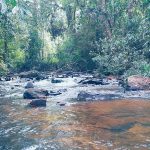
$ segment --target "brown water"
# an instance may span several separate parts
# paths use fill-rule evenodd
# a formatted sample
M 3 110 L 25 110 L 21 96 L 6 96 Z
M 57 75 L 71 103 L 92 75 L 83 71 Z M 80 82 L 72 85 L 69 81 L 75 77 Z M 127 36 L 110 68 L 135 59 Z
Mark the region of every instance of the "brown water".
M 97 102 L 79 103 L 74 105 L 63 107 L 63 108 L 57 105 L 52 102 L 48 102 L 48 108 L 40 108 L 33 109 L 25 108 L 25 100 L 8 100 L 0 100 L 0 115 L 0 149 L 3 150 L 7 149 L 20 150 L 41 150 L 45 149 L 52 150 L 131 150 L 137 149 L 141 150 L 145 150 L 150 149 L 150 101 L 142 100 L 122 100 L 102 102 Z
M 69 146 L 71 143 L 73 147 L 73 145 L 77 145 L 84 149 L 98 150 L 112 149 L 146 149 L 150 148 L 150 102 L 142 101 L 138 101 L 122 100 L 124 101 L 103 102 L 99 102 L 79 104 L 69 108 L 70 112 L 75 115 L 76 120 L 68 125 L 59 128 L 60 129 L 73 132 L 76 132 L 76 135 L 72 137 L 61 139 L 61 141 L 67 142 Z

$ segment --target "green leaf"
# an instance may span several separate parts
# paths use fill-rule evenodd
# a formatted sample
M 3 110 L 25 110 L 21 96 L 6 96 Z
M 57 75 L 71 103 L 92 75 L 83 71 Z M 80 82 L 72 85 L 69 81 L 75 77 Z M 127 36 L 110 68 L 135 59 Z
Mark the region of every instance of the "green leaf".
M 17 3 L 16 0 L 5 0 L 7 5 L 8 4 L 9 4 L 13 6 L 14 7 L 15 7 Z

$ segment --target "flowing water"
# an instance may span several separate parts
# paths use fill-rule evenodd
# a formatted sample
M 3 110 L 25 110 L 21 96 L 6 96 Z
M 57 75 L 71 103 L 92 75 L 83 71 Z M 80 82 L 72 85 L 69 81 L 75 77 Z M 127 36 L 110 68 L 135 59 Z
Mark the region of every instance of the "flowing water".
M 68 150 L 135 150 L 133 149 L 145 150 L 150 149 L 150 100 L 140 100 L 132 99 L 109 101 L 84 102 L 72 103 L 70 100 L 69 105 L 64 107 L 60 107 L 55 101 L 55 99 L 49 99 L 46 108 L 26 108 L 27 101 L 20 98 L 10 97 L 4 97 L 0 99 L 0 150 Z M 61 100 L 61 96 L 57 98 Z

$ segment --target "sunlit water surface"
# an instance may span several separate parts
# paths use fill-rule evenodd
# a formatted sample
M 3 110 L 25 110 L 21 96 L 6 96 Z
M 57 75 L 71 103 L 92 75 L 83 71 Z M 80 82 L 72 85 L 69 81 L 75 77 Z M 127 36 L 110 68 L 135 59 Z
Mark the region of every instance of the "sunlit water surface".
M 143 150 L 150 149 L 150 101 L 142 100 L 119 100 L 115 101 L 79 103 L 64 107 L 61 107 L 55 103 L 51 101 L 48 102 L 47 108 L 33 108 L 35 109 L 26 108 L 26 100 L 18 99 L 0 99 L 0 150 L 42 150 L 46 149 L 51 150 L 128 150 L 132 150 L 136 149 Z

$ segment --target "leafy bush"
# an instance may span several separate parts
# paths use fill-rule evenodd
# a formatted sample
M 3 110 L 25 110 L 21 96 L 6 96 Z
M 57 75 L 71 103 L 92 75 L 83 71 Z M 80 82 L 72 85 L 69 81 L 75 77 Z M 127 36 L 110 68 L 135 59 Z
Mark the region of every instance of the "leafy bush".
M 18 49 L 14 51 L 11 53 L 11 61 L 10 59 L 13 68 L 20 69 L 25 62 L 25 52 L 22 50 Z
M 150 78 L 150 64 L 143 60 L 144 61 L 137 61 L 133 62 L 133 63 L 132 67 L 125 72 L 125 76 L 129 76 L 138 74 L 144 76 L 149 76 Z
M 6 75 L 8 71 L 7 67 L 1 60 L 0 62 L 0 76 Z

